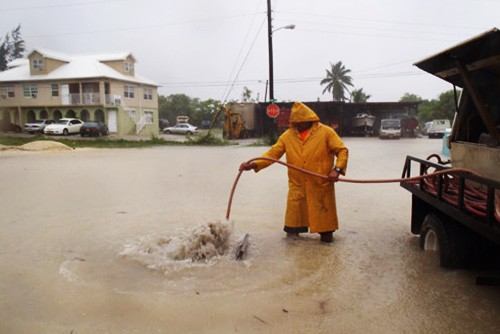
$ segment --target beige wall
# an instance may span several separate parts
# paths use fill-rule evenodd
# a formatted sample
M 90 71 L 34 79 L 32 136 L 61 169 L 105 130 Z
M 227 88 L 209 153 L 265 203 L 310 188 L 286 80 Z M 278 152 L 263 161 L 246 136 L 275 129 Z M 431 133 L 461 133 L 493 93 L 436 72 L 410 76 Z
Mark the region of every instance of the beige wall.
M 103 61 L 102 63 L 125 75 L 132 76 L 136 75 L 135 74 L 135 61 L 132 56 L 131 58 L 129 55 L 126 59 L 127 60 L 109 61 Z M 127 72 L 126 70 L 125 72 L 125 62 L 128 62 L 133 65 L 133 67 L 132 71 Z
M 127 83 L 119 81 L 112 81 L 110 84 L 110 92 L 111 96 L 117 95 L 121 97 L 122 105 L 127 107 L 144 108 L 151 108 L 158 109 L 158 99 L 157 88 L 153 86 L 149 86 L 141 85 L 133 83 Z M 125 86 L 134 86 L 134 98 L 126 98 L 124 95 L 125 90 Z M 146 100 L 143 98 L 144 90 L 143 92 L 144 87 L 152 88 L 152 100 Z
M 23 83 L 10 84 L 14 86 L 15 98 L 0 98 L 0 118 L 8 112 L 9 117 L 14 123 L 22 125 L 27 122 L 29 114 L 35 115 L 35 118 L 41 118 L 42 112 L 52 119 L 57 111 L 61 112 L 62 117 L 68 117 L 68 113 L 74 113 L 77 118 L 81 118 L 81 114 L 85 109 L 88 114 L 90 120 L 95 119 L 95 114 L 98 109 L 103 111 L 107 121 L 107 110 L 113 109 L 117 111 L 118 135 L 135 135 L 137 127 L 134 121 L 129 115 L 128 110 L 134 110 L 136 122 L 147 112 L 151 112 L 153 116 L 153 124 L 145 126 L 139 133 L 141 135 L 159 135 L 158 122 L 158 98 L 157 87 L 153 86 L 147 86 L 119 81 L 111 81 L 107 80 L 83 80 L 78 82 L 81 91 L 82 84 L 87 83 L 99 83 L 99 95 L 101 99 L 100 104 L 96 105 L 87 105 L 83 104 L 73 105 L 61 105 L 61 85 L 66 84 L 75 83 L 70 81 L 64 82 L 57 82 L 59 86 L 59 97 L 51 97 L 51 86 L 52 82 L 44 81 L 31 83 L 37 85 L 38 93 L 36 98 L 23 96 Z M 110 86 L 110 95 L 112 99 L 114 95 L 120 96 L 122 102 L 120 106 L 105 105 L 104 88 L 107 82 Z M 134 98 L 124 98 L 124 86 L 129 85 L 134 87 Z M 143 96 L 143 87 L 148 87 L 152 89 L 152 100 L 145 100 Z M 0 84 L 6 86 L 9 84 Z
M 66 63 L 65 62 L 58 60 L 49 58 L 45 58 L 44 56 L 39 53 L 35 51 L 31 54 L 29 58 L 30 74 L 33 75 L 44 75 L 49 73 L 56 69 L 62 65 Z M 41 58 L 44 62 L 44 68 L 40 70 L 33 69 L 33 60 L 40 60 Z
M 51 107 L 61 105 L 61 86 L 64 84 L 71 84 L 75 81 L 57 82 L 59 89 L 59 96 L 52 98 L 52 82 L 45 81 L 26 83 L 37 86 L 38 92 L 36 98 L 30 97 L 24 97 L 23 83 L 10 84 L 14 86 L 14 91 L 15 97 L 0 98 L 0 107 L 10 107 L 17 106 L 21 107 L 34 106 L 49 106 Z M 142 108 L 158 108 L 158 99 L 157 88 L 153 86 L 146 86 L 118 81 L 110 81 L 110 94 L 112 98 L 115 94 L 121 97 L 122 104 L 129 107 Z M 100 104 L 104 104 L 104 84 L 107 80 L 83 80 L 78 82 L 80 89 L 83 83 L 99 83 L 99 93 L 101 101 Z M 124 85 L 134 86 L 134 98 L 124 98 Z M 143 97 L 143 87 L 151 87 L 153 100 L 145 100 Z M 0 86 L 7 86 L 8 84 L 0 84 Z

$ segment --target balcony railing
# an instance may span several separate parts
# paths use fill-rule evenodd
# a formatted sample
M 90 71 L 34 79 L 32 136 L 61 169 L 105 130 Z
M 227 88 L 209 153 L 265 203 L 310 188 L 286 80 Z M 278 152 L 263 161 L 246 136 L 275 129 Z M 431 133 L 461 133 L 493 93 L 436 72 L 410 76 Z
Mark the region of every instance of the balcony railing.
M 82 95 L 83 99 L 83 103 L 86 104 L 94 105 L 101 104 L 100 97 L 99 93 L 83 93 Z
M 63 95 L 61 96 L 61 100 L 66 103 L 72 105 L 78 105 L 82 104 L 89 105 L 97 105 L 101 104 L 100 94 L 98 93 L 70 93 L 72 94 Z

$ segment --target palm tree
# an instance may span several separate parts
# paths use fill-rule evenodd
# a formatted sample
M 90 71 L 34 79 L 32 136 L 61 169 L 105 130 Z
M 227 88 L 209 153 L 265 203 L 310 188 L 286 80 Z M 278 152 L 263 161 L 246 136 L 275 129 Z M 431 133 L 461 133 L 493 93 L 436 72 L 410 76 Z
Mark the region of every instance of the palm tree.
M 319 83 L 322 85 L 326 84 L 323 94 L 327 91 L 332 93 L 333 101 L 346 101 L 345 91 L 348 91 L 347 86 L 353 86 L 352 79 L 348 74 L 351 70 L 345 68 L 341 61 L 334 64 L 330 63 L 332 69 L 326 70 L 327 76 Z
M 371 96 L 372 95 L 367 95 L 363 90 L 363 88 L 358 88 L 360 89 L 355 89 L 351 91 L 352 102 L 358 103 L 361 102 L 367 102 L 367 101 Z

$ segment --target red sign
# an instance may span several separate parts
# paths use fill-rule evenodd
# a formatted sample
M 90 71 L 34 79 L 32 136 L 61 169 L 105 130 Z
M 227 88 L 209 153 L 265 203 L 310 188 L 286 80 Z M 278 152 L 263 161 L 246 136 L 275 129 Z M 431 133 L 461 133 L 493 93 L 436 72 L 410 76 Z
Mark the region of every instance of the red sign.
M 277 118 L 280 113 L 280 109 L 278 105 L 274 104 L 270 104 L 267 108 L 266 110 L 266 114 L 271 118 Z

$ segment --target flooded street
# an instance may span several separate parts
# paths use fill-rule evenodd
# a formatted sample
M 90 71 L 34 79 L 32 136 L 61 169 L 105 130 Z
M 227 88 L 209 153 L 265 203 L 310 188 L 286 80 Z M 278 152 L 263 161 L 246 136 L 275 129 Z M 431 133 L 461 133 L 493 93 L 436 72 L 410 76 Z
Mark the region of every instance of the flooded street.
M 337 184 L 336 191 L 340 229 L 334 234 L 334 244 L 320 244 L 319 235 L 307 234 L 295 239 L 286 239 L 283 228 L 287 189 L 286 168 L 276 164 L 258 173 L 245 172 L 240 179 L 232 204 L 225 255 L 212 257 L 208 262 L 195 262 L 170 256 L 192 240 L 191 234 L 209 223 L 224 224 L 230 191 L 240 163 L 261 155 L 267 147 L 234 146 L 226 147 L 163 147 L 143 149 L 82 149 L 60 152 L 0 152 L 0 212 L 0 333 L 351 333 L 492 333 L 500 331 L 500 289 L 474 285 L 478 272 L 440 269 L 435 254 L 421 251 L 416 237 L 410 233 L 411 194 L 397 184 Z M 423 158 L 441 151 L 441 140 L 418 139 L 382 140 L 375 138 L 344 138 L 351 153 L 346 177 L 356 179 L 400 178 L 406 154 Z M 234 261 L 234 248 L 247 232 L 250 236 L 250 245 L 244 261 Z

